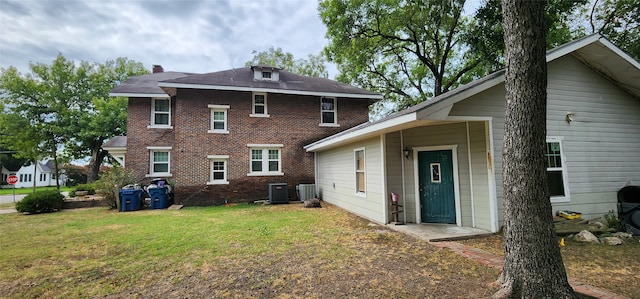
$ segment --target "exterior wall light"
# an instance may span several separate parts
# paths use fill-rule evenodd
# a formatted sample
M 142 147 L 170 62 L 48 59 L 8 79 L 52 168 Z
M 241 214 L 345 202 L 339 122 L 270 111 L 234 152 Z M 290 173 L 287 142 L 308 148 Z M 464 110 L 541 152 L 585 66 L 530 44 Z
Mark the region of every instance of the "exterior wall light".
M 410 150 L 406 148 L 403 151 L 403 153 L 406 159 L 409 159 L 410 157 Z
M 566 116 L 566 120 L 569 124 L 573 121 L 574 115 L 575 114 L 571 112 L 567 112 Z

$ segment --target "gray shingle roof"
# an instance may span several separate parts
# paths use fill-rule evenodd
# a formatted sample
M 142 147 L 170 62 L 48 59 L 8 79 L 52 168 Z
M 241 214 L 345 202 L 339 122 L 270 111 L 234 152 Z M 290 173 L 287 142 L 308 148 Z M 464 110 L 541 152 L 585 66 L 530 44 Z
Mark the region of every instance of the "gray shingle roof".
M 129 78 L 123 83 L 119 85 L 110 91 L 110 96 L 130 96 L 134 94 L 149 95 L 156 94 L 163 95 L 167 93 L 158 86 L 158 81 L 168 80 L 192 75 L 194 73 L 174 72 L 161 72 L 163 73 L 144 74 L 146 75 L 133 76 Z
M 357 95 L 367 95 L 373 98 L 381 99 L 382 95 L 374 92 L 325 78 L 311 77 L 300 75 L 282 70 L 279 71 L 279 81 L 254 80 L 254 75 L 251 67 L 240 68 L 216 72 L 188 76 L 166 80 L 159 82 L 159 86 L 189 88 L 187 87 L 214 89 L 221 88 L 228 89 L 232 88 L 259 89 L 327 93 L 333 93 Z
M 106 148 L 113 147 L 126 147 L 127 143 L 127 136 L 115 136 L 103 144 L 103 148 L 108 147 Z

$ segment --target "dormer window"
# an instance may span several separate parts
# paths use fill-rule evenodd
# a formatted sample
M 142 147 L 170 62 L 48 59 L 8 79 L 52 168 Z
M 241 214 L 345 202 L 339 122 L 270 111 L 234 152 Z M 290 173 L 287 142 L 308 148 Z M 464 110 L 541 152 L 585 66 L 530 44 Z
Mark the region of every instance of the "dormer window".
M 279 81 L 279 68 L 268 66 L 256 65 L 258 66 L 252 66 L 251 69 L 253 70 L 254 74 L 254 80 L 265 81 L 275 81 L 275 82 Z

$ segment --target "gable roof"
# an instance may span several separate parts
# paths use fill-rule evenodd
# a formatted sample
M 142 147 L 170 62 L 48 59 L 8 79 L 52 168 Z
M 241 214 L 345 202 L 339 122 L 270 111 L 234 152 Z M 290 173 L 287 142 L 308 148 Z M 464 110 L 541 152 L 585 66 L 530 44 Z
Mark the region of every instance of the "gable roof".
M 102 148 L 108 151 L 109 149 L 118 148 L 126 148 L 127 142 L 127 136 L 114 136 L 102 145 Z
M 317 151 L 341 145 L 349 142 L 366 138 L 385 133 L 396 131 L 415 126 L 415 120 L 445 120 L 450 110 L 454 104 L 504 82 L 505 81 L 504 70 L 496 72 L 447 92 L 401 111 L 392 114 L 374 122 L 368 122 L 333 135 L 303 147 L 309 152 Z M 546 59 L 548 63 L 566 55 L 571 55 L 599 73 L 608 78 L 615 84 L 636 97 L 640 98 L 640 64 L 632 58 L 599 34 L 594 34 L 558 47 L 547 52 Z
M 155 73 L 129 77 L 126 81 L 122 83 L 110 91 L 109 96 L 138 97 L 153 97 L 166 98 L 170 96 L 162 89 L 158 86 L 158 82 L 160 81 L 178 78 L 191 75 L 193 73 L 175 72 L 161 72 L 159 73 Z
M 381 94 L 373 92 L 336 81 L 324 78 L 312 77 L 300 75 L 279 69 L 279 81 L 254 80 L 254 74 L 251 67 L 246 67 L 222 71 L 188 76 L 161 81 L 157 84 L 166 90 L 169 88 L 181 88 L 240 91 L 265 92 L 287 94 L 340 97 L 344 97 L 370 99 L 384 99 Z

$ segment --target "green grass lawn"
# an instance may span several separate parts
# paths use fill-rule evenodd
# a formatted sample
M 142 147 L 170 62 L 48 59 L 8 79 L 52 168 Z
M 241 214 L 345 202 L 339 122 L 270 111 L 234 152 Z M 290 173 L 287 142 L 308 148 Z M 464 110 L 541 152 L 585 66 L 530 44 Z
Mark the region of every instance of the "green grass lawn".
M 30 194 L 33 192 L 33 188 L 29 187 L 30 188 L 15 188 L 15 194 Z M 4 187 L 0 189 L 0 195 L 10 195 L 14 194 L 14 189 L 6 186 L 2 186 Z M 50 190 L 56 190 L 56 189 L 55 185 L 54 187 L 38 187 L 37 186 L 36 191 Z M 61 187 L 61 192 L 64 191 L 68 191 L 66 192 L 73 190 L 73 187 Z
M 137 297 L 294 298 L 366 297 L 371 298 L 487 298 L 496 290 L 490 283 L 497 278 L 499 272 L 451 252 L 376 225 L 328 204 L 319 209 L 305 209 L 299 204 L 265 206 L 251 205 L 193 208 L 178 210 L 147 210 L 121 213 L 103 208 L 71 210 L 47 214 L 23 215 L 17 213 L 0 215 L 0 296 L 12 298 L 63 298 L 96 297 L 119 298 Z

